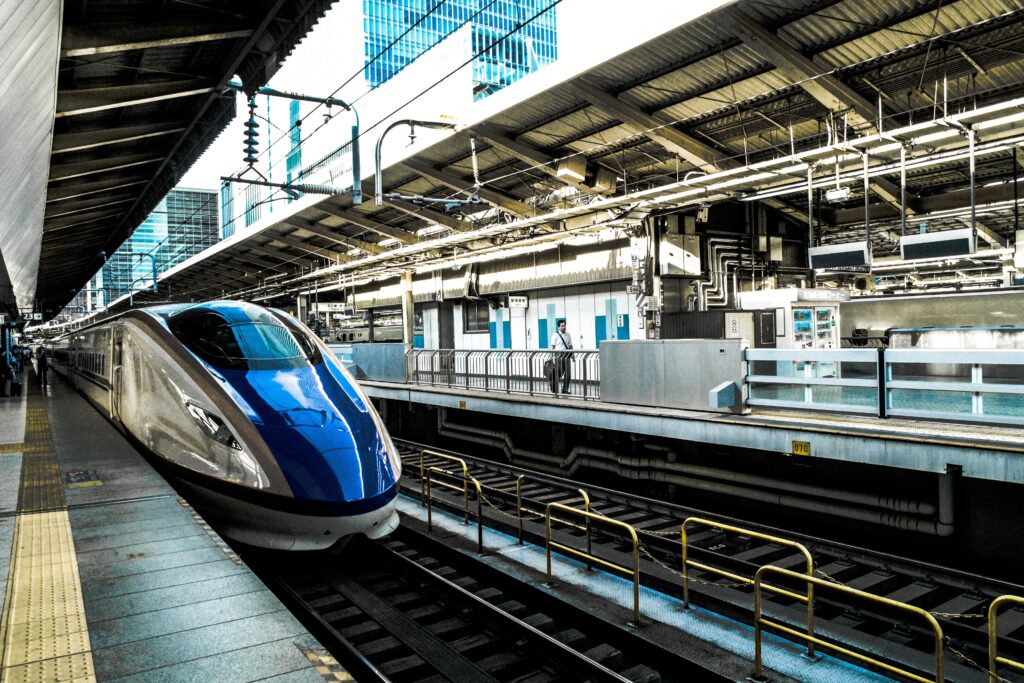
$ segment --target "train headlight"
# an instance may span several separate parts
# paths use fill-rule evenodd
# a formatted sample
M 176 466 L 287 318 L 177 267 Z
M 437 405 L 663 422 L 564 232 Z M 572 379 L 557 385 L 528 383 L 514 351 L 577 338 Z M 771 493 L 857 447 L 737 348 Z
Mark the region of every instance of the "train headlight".
M 186 408 L 188 412 L 199 426 L 215 441 L 234 450 L 242 451 L 242 447 L 221 418 L 190 401 L 186 401 Z

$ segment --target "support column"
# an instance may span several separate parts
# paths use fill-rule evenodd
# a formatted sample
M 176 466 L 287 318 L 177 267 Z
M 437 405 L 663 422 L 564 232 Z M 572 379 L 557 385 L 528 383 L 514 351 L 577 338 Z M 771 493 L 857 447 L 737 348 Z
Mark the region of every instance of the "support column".
M 407 352 L 413 348 L 414 324 L 413 288 L 413 272 L 410 270 L 404 270 L 402 276 L 403 291 L 402 302 L 403 334 L 403 341 Z

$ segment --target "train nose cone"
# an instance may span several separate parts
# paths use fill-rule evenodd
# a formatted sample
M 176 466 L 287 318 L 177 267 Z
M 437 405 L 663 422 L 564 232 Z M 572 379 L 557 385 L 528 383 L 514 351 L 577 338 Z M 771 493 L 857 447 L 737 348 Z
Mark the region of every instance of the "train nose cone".
M 256 413 L 253 422 L 274 455 L 296 498 L 318 501 L 358 502 L 368 504 L 393 492 L 396 482 L 387 454 L 385 443 L 366 407 L 353 401 L 322 366 L 301 369 L 250 371 L 231 382 Z

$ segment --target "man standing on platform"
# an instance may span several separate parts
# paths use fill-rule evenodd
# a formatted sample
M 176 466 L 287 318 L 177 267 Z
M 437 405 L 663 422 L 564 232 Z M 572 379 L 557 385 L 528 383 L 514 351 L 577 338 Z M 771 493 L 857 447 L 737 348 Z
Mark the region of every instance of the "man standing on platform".
M 562 380 L 561 390 L 563 394 L 568 393 L 571 377 L 571 370 L 572 354 L 568 353 L 573 347 L 571 334 L 566 331 L 566 319 L 558 319 L 557 324 L 557 330 L 552 336 L 550 342 L 550 349 L 566 352 L 558 354 L 555 363 L 555 371 L 551 375 L 551 387 L 552 393 L 558 394 L 558 380 L 560 376 Z
M 47 379 L 48 361 L 45 346 L 39 346 L 37 350 L 36 365 L 37 373 L 40 379 L 41 386 L 45 388 L 47 385 Z

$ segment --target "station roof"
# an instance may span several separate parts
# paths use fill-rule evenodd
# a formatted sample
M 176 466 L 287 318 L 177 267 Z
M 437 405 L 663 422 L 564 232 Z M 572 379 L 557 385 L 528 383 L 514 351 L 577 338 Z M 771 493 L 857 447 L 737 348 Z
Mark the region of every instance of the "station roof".
M 44 13 L 61 2 L 22 3 L 21 31 L 36 50 L 29 53 L 49 80 L 56 69 L 55 92 L 49 90 L 49 116 L 34 127 L 52 134 L 43 209 L 17 230 L 41 241 L 37 270 L 31 251 L 24 253 L 6 243 L 0 244 L 22 307 L 31 307 L 33 295 L 39 309 L 52 315 L 68 302 L 169 191 L 234 115 L 234 97 L 224 93 L 224 84 L 237 76 L 248 89 L 263 86 L 331 4 L 331 0 L 205 0 L 201 2 L 153 2 L 149 0 L 64 0 L 62 12 Z M 25 47 L 7 41 L 2 60 L 16 65 Z M 43 82 L 30 83 L 36 72 L 18 72 L 23 86 L 43 89 Z M 26 155 L 7 155 L 6 162 L 34 164 Z M 24 193 L 42 198 L 41 188 L 24 187 Z M 18 146 L 19 140 L 9 138 L 4 147 Z
M 962 227 L 970 190 L 963 131 L 979 123 L 977 165 L 978 236 L 994 245 L 1007 245 L 1014 227 L 1015 176 L 1024 170 L 1020 116 L 1024 94 L 1024 8 L 1014 0 L 971 1 L 780 0 L 731 4 L 500 111 L 384 170 L 385 191 L 438 199 L 471 195 L 474 184 L 469 139 L 476 141 L 481 207 L 450 213 L 431 203 L 389 198 L 379 207 L 370 199 L 355 207 L 348 196 L 304 197 L 292 211 L 243 236 L 224 242 L 163 276 L 161 297 L 243 296 L 270 300 L 297 276 L 306 282 L 390 273 L 431 262 L 571 236 L 580 226 L 630 220 L 639 206 L 649 211 L 755 197 L 805 228 L 810 207 L 806 191 L 774 191 L 807 177 L 796 162 L 814 164 L 815 183 L 827 184 L 834 158 L 842 157 L 840 174 L 852 192 L 846 200 L 813 207 L 821 242 L 847 241 L 864 229 L 864 200 L 857 174 L 864 152 L 872 165 L 868 198 L 874 248 L 883 254 L 893 249 L 892 229 L 899 229 L 899 146 L 905 142 L 921 163 L 907 169 L 907 212 L 929 218 L 932 229 Z

